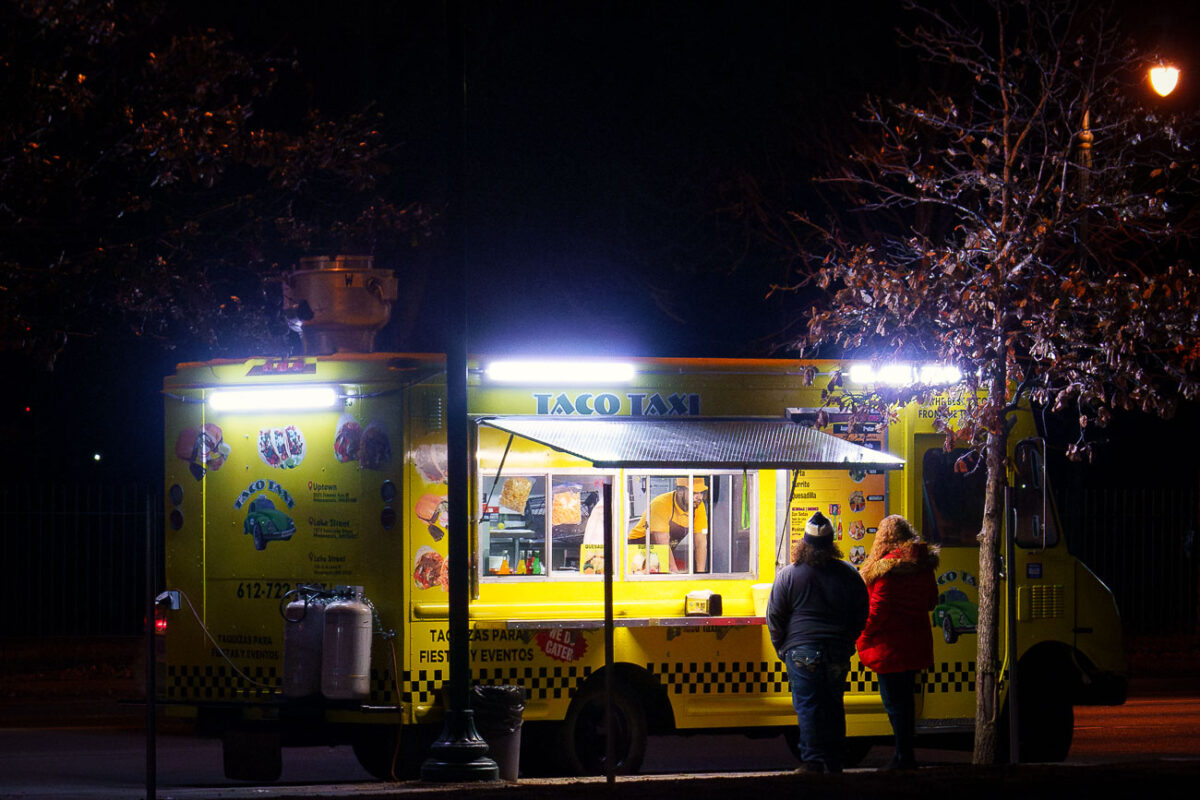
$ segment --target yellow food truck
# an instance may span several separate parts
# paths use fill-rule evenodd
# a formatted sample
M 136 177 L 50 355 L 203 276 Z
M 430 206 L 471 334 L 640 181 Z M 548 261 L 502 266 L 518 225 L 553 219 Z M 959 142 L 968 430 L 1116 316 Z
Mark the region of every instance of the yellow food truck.
M 813 424 L 834 361 L 635 359 L 609 375 L 598 362 L 552 364 L 550 373 L 514 372 L 484 357 L 471 361 L 470 667 L 474 685 L 519 685 L 525 691 L 522 768 L 528 772 L 600 773 L 604 770 L 604 535 L 606 514 L 612 531 L 614 654 L 617 771 L 637 772 L 650 734 L 733 730 L 755 736 L 792 735 L 796 725 L 784 667 L 772 649 L 763 618 L 767 590 L 811 512 L 819 509 L 833 522 L 839 547 L 852 564 L 864 559 L 882 516 L 903 513 L 941 552 L 933 669 L 922 675 L 917 701 L 919 734 L 972 732 L 975 709 L 978 532 L 982 515 L 983 471 L 962 473 L 934 426 L 937 406 L 911 404 L 888 425 Z M 364 767 L 377 777 L 412 774 L 440 729 L 448 664 L 446 388 L 444 358 L 434 355 L 339 353 L 332 355 L 184 363 L 166 380 L 165 585 L 160 656 L 160 703 L 224 738 L 227 773 L 234 777 L 278 775 L 280 746 L 319 742 L 351 744 Z M 1016 648 L 1005 659 L 1019 665 L 1022 757 L 1061 760 L 1070 748 L 1074 704 L 1122 703 L 1127 671 L 1116 604 L 1107 587 L 1071 554 L 1044 481 L 1044 445 L 1026 408 L 1010 438 L 1010 521 L 1017 545 L 1004 576 L 1015 583 Z M 847 731 L 856 752 L 891 731 L 873 674 L 854 661 L 847 683 Z M 661 529 L 662 497 L 674 494 L 693 510 Z

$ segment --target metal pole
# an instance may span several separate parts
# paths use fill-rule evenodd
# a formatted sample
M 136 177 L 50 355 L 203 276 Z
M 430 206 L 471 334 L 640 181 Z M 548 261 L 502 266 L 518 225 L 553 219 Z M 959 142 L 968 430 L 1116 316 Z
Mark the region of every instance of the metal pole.
M 446 4 L 447 78 L 448 97 L 452 100 L 447 145 L 449 151 L 447 173 L 452 186 L 447 214 L 448 270 L 446 330 L 451 338 L 446 355 L 448 489 L 449 531 L 448 582 L 449 604 L 449 679 L 443 731 L 421 768 L 421 780 L 438 782 L 499 781 L 499 771 L 497 763 L 486 756 L 489 747 L 476 730 L 470 703 L 469 599 L 470 587 L 470 559 L 469 444 L 467 394 L 467 319 L 465 295 L 467 284 L 463 159 L 466 102 L 463 11 L 461 3 L 450 0 Z
M 1094 136 L 1090 129 L 1090 112 L 1088 106 L 1089 99 L 1085 96 L 1081 128 L 1078 137 L 1078 150 L 1080 162 L 1079 173 L 1079 181 L 1080 195 L 1082 205 L 1080 239 L 1079 244 L 1079 261 L 1081 268 L 1088 259 L 1088 249 L 1090 245 L 1090 212 L 1088 206 L 1090 202 L 1090 176 L 1093 164 L 1092 155 L 1092 148 Z
M 1005 515 L 1007 529 L 1005 539 L 1006 609 L 1006 643 L 1009 678 L 1008 682 L 1009 760 L 1012 765 L 1020 762 L 1019 743 L 1018 677 L 1017 658 L 1017 579 L 1014 542 L 1017 530 L 1017 510 L 1011 507 L 1011 487 L 1005 487 L 1006 508 L 1010 510 Z
M 615 784 L 615 766 L 616 754 L 613 674 L 614 664 L 614 638 L 613 583 L 614 568 L 613 549 L 613 530 L 612 485 L 611 479 L 603 485 L 604 533 L 604 601 L 605 609 L 604 632 L 605 654 L 605 682 L 606 784 Z
M 156 770 L 156 717 L 155 608 L 157 568 L 155 558 L 153 511 L 153 496 L 148 494 L 145 501 L 145 590 L 144 594 L 145 608 L 145 704 L 146 712 L 145 719 L 146 733 L 145 788 L 147 800 L 155 800 L 157 779 Z

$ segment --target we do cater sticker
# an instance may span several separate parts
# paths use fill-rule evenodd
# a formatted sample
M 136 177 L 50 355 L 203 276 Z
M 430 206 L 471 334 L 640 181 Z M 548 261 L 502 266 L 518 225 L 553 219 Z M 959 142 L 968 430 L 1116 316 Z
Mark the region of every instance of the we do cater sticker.
M 565 662 L 574 662 L 580 659 L 586 653 L 588 645 L 581 631 L 560 628 L 547 631 L 539 631 L 535 637 L 535 642 L 546 655 L 554 659 Z

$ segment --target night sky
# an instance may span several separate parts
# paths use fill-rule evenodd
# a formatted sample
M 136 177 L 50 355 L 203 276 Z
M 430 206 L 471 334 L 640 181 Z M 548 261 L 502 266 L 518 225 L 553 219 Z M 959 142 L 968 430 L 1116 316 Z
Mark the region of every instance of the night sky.
M 465 23 L 466 141 L 464 173 L 472 351 L 603 351 L 653 355 L 747 355 L 768 353 L 790 316 L 785 302 L 765 302 L 768 285 L 788 278 L 781 252 L 746 251 L 745 236 L 724 210 L 739 197 L 739 182 L 747 175 L 769 187 L 788 182 L 804 187 L 813 173 L 812 142 L 837 128 L 866 91 L 885 91 L 906 77 L 890 33 L 900 19 L 896 2 L 839 3 L 551 2 L 468 3 Z M 350 111 L 370 105 L 387 115 L 406 155 L 414 197 L 436 204 L 445 197 L 445 33 L 437 4 L 354 3 L 332 15 L 326 4 L 264 2 L 248 12 L 195 11 L 236 31 L 240 41 L 278 52 L 296 47 L 310 98 L 326 108 Z M 392 342 L 399 349 L 441 349 L 439 302 L 404 308 Z M 415 292 L 432 301 L 440 287 L 421 284 L 421 260 L 426 254 L 380 254 L 380 263 L 414 273 Z
M 470 351 L 486 353 L 538 352 L 675 356 L 778 356 L 797 307 L 788 296 L 764 300 L 769 284 L 788 277 L 783 254 L 749 244 L 726 212 L 749 176 L 780 205 L 803 201 L 816 166 L 814 144 L 836 136 L 866 93 L 914 89 L 925 77 L 894 43 L 894 28 L 904 18 L 896 2 L 572 2 L 468 2 L 465 41 L 467 76 L 465 187 Z M 247 48 L 297 55 L 301 70 L 279 102 L 315 103 L 330 111 L 379 110 L 403 152 L 405 199 L 444 204 L 449 184 L 444 173 L 446 126 L 445 37 L 439 3 L 267 1 L 247 4 L 222 2 L 189 6 L 192 23 L 227 29 Z M 161 457 L 161 379 L 177 362 L 205 355 L 82 341 L 64 354 L 53 376 L 40 376 L 7 415 L 9 431 L 35 429 L 46 450 L 67 451 L 44 461 L 48 470 L 108 480 L 128 473 L 125 464 L 146 465 L 133 473 L 152 475 Z M 435 247 L 408 253 L 377 255 L 379 264 L 401 274 L 402 309 L 383 341 L 395 349 L 438 350 L 444 346 L 442 299 L 448 291 Z M 1137 19 L 1137 32 L 1167 50 L 1200 41 L 1197 3 L 1156 3 L 1151 16 Z M 27 397 L 41 409 L 35 422 L 23 410 Z M 94 449 L 108 453 L 101 467 L 87 461 Z

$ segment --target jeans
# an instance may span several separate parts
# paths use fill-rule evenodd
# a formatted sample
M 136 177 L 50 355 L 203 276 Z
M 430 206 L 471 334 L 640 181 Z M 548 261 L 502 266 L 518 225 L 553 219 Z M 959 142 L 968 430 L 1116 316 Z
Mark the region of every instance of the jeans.
M 818 642 L 792 647 L 785 655 L 790 686 L 799 728 L 800 757 L 806 767 L 834 772 L 842 772 L 844 757 L 846 724 L 843 699 L 851 652 L 851 647 L 837 642 Z
M 915 701 L 914 696 L 916 671 L 906 671 L 896 673 L 878 674 L 881 698 L 894 732 L 895 750 L 892 762 L 892 767 L 911 768 L 916 766 L 914 750 L 915 728 Z

